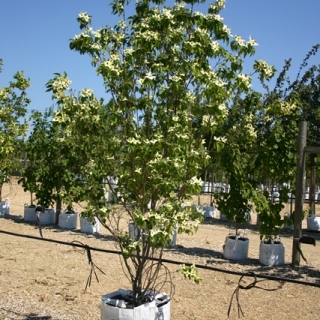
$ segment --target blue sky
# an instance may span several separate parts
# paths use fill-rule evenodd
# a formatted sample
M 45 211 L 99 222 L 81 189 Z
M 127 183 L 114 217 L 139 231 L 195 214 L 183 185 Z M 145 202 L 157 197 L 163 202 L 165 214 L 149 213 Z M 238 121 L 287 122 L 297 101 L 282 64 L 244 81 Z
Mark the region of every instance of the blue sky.
M 93 28 L 98 28 L 107 24 L 114 25 L 118 19 L 111 14 L 110 0 L 0 0 L 0 56 L 4 61 L 4 69 L 0 76 L 0 87 L 7 85 L 16 71 L 22 71 L 31 81 L 32 88 L 27 92 L 32 102 L 28 108 L 42 111 L 53 104 L 50 93 L 45 93 L 45 83 L 53 77 L 53 73 L 66 71 L 72 82 L 72 87 L 77 90 L 85 88 L 92 88 L 98 97 L 107 97 L 104 91 L 102 80 L 96 76 L 95 70 L 90 64 L 90 58 L 69 49 L 69 39 L 80 32 L 76 19 L 79 13 L 84 11 L 93 16 Z M 231 28 L 233 34 L 241 35 L 246 40 L 250 36 L 258 42 L 255 59 L 262 59 L 275 66 L 280 71 L 286 58 L 293 58 L 292 78 L 295 76 L 303 59 L 312 46 L 320 42 L 320 0 L 227 0 L 226 7 L 221 13 L 224 18 L 224 22 Z M 310 60 L 312 64 L 320 64 L 320 52 Z M 202 7 L 207 8 L 210 1 Z

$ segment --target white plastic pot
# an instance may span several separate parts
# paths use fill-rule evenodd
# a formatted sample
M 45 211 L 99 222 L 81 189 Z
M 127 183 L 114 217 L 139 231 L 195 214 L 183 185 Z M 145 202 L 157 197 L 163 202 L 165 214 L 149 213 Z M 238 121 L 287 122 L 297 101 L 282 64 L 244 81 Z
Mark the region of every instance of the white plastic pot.
M 59 221 L 58 226 L 63 229 L 75 229 L 77 228 L 78 220 L 78 214 L 73 211 L 68 211 L 61 213 L 59 216 Z
M 0 215 L 9 215 L 10 213 L 10 203 L 9 199 L 4 200 L 6 201 L 1 201 L 0 204 Z
M 259 257 L 259 262 L 264 265 L 272 266 L 277 265 L 283 265 L 285 262 L 285 246 L 280 242 L 275 242 L 272 238 L 271 243 L 266 243 L 262 240 L 260 244 Z
M 312 215 L 307 217 L 307 230 L 314 231 L 320 231 L 320 217 L 316 217 L 315 215 Z
M 25 206 L 24 209 L 24 221 L 31 222 L 35 222 L 37 221 L 37 217 L 35 212 L 36 208 L 35 204 L 30 206 Z
M 86 217 L 81 217 L 80 220 L 80 231 L 84 233 L 90 233 L 90 234 L 94 233 L 99 232 L 100 228 L 99 220 L 95 217 L 94 218 L 94 224 Z
M 122 295 L 121 296 L 120 291 L 116 291 L 102 296 L 101 313 L 101 320 L 148 320 L 152 319 L 163 320 L 170 320 L 170 299 L 164 305 L 158 306 L 157 301 L 153 301 L 134 308 L 126 308 L 125 302 Z
M 177 233 L 178 233 L 177 229 L 174 229 L 173 233 L 173 237 L 171 243 L 170 241 L 169 247 L 175 247 L 177 244 Z
M 248 258 L 249 240 L 249 239 L 244 237 L 240 237 L 239 235 L 235 236 L 227 236 L 225 242 L 224 251 L 223 256 L 224 254 L 224 258 L 232 260 L 243 260 Z
M 216 216 L 216 208 L 213 206 L 205 206 L 203 207 L 204 213 L 204 217 L 207 218 L 215 218 Z
M 46 208 L 44 212 L 40 214 L 40 221 L 41 225 L 50 225 L 55 224 L 56 212 L 54 209 Z

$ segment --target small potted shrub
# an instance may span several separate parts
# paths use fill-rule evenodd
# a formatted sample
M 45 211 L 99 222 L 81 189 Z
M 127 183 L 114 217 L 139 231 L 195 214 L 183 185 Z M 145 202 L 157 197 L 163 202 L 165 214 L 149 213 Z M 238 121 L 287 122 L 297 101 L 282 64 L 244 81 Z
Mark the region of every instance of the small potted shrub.
M 246 190 L 239 187 L 239 185 L 234 177 L 230 176 L 230 192 L 226 193 L 224 192 L 215 194 L 216 203 L 220 212 L 223 212 L 227 220 L 234 223 L 235 227 L 235 233 L 226 237 L 223 254 L 225 258 L 233 260 L 240 260 L 247 259 L 249 246 L 249 241 L 244 230 L 240 230 L 241 225 L 249 222 L 251 218 L 252 204 L 250 204 L 248 199 L 243 196 Z
M 286 189 L 284 189 L 279 191 L 279 202 L 274 202 L 270 201 L 270 196 L 268 191 L 260 192 L 260 201 L 256 203 L 259 214 L 259 228 L 261 243 L 260 241 L 259 254 L 259 262 L 264 265 L 281 265 L 285 263 L 285 247 L 280 238 L 279 233 L 280 230 L 284 224 L 286 219 L 282 217 L 280 213 L 284 207 L 284 203 L 286 203 L 288 199 L 288 194 Z

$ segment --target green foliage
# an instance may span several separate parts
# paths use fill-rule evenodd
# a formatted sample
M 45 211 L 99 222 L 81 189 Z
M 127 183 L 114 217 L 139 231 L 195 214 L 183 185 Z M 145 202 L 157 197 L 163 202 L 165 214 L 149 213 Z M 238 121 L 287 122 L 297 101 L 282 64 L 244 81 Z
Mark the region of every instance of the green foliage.
M 172 232 L 177 228 L 179 232 L 193 233 L 202 219 L 191 207 L 182 208 L 182 204 L 201 191 L 202 182 L 199 178 L 202 169 L 207 166 L 210 158 L 205 139 L 209 133 L 214 135 L 218 127 L 223 124 L 228 114 L 227 104 L 236 94 L 240 95 L 249 91 L 251 77 L 242 73 L 243 58 L 254 54 L 256 43 L 252 38 L 245 42 L 240 36 L 233 37 L 229 28 L 223 24 L 220 12 L 224 7 L 224 1 L 220 0 L 210 5 L 206 15 L 198 11 L 196 5 L 205 1 L 174 1 L 172 8 L 163 0 L 147 0 L 136 2 L 134 14 L 128 17 L 126 10 L 130 1 L 115 0 L 111 3 L 113 13 L 122 19 L 114 26 L 93 30 L 91 26 L 92 17 L 85 13 L 78 14 L 78 22 L 82 33 L 74 37 L 69 44 L 71 49 L 90 56 L 92 64 L 102 77 L 106 92 L 112 96 L 107 106 L 95 98 L 91 89 L 83 89 L 76 97 L 70 87 L 71 82 L 65 74 L 56 73 L 46 86 L 60 106 L 53 116 L 53 122 L 59 125 L 60 131 L 59 141 L 64 147 L 61 151 L 63 159 L 63 169 L 70 173 L 68 181 L 65 177 L 62 185 L 69 202 L 79 199 L 79 194 L 84 194 L 87 205 L 85 212 L 88 216 L 95 214 L 116 239 L 123 254 L 124 262 L 135 296 L 134 305 L 140 305 L 144 291 L 154 286 L 160 269 L 148 264 L 153 257 L 161 258 L 164 249 L 172 239 Z M 105 205 L 100 193 L 102 180 L 106 180 L 110 189 L 114 188 L 110 177 L 118 178 L 117 188 L 113 191 L 114 201 Z M 133 238 L 119 228 L 119 220 L 124 211 L 130 217 L 137 231 Z M 261 79 L 270 79 L 274 70 L 262 61 L 256 61 L 253 67 Z M 75 176 L 80 176 L 82 184 L 74 183 Z M 191 269 L 186 269 L 191 277 Z
M 19 151 L 22 147 L 24 138 L 28 129 L 27 121 L 23 121 L 27 111 L 27 107 L 31 100 L 27 96 L 26 89 L 30 87 L 30 83 L 28 79 L 27 80 L 22 72 L 17 72 L 13 77 L 14 81 L 10 81 L 9 85 L 0 89 L 0 188 L 2 188 L 3 183 L 7 182 L 14 171 L 20 169 L 20 164 L 19 160 L 20 156 Z M 3 63 L 0 59 L 0 73 L 2 70 Z M 0 202 L 1 200 L 1 192 L 0 194 Z
M 197 284 L 199 284 L 201 281 L 201 279 L 198 273 L 197 269 L 194 264 L 189 266 L 187 266 L 184 264 L 182 265 L 181 266 L 181 271 L 182 273 L 186 279 L 192 280 Z

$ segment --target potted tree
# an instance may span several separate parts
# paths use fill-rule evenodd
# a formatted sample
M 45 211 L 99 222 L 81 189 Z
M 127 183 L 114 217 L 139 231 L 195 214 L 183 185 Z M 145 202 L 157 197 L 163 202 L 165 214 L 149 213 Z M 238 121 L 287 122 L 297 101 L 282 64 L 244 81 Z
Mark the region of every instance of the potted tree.
M 53 207 L 59 197 L 57 190 L 59 190 L 61 170 L 58 170 L 59 164 L 59 146 L 57 146 L 57 134 L 58 130 L 52 125 L 51 120 L 53 108 L 48 108 L 43 114 L 37 111 L 33 111 L 31 115 L 32 127 L 33 128 L 25 146 L 25 151 L 28 159 L 26 169 L 25 167 L 18 182 L 22 185 L 25 191 L 29 191 L 31 195 L 31 206 L 25 206 L 25 211 L 24 218 L 28 221 L 37 221 L 36 210 L 36 206 L 33 201 L 33 194 L 38 205 L 45 209 L 41 211 L 40 218 L 40 223 L 44 225 L 56 223 L 56 211 Z
M 287 219 L 287 217 L 282 217 L 281 212 L 284 207 L 284 203 L 288 201 L 288 188 L 279 189 L 279 201 L 273 203 L 270 199 L 270 192 L 258 190 L 255 204 L 259 213 L 259 228 L 261 243 L 260 241 L 259 254 L 259 262 L 264 265 L 281 265 L 285 263 L 285 247 L 280 238 L 279 232 Z
M 202 182 L 198 177 L 209 158 L 203 135 L 208 132 L 214 133 L 217 126 L 227 116 L 226 102 L 233 97 L 231 92 L 248 90 L 251 78 L 241 73 L 243 57 L 254 53 L 255 41 L 244 42 L 239 36 L 232 39 L 230 31 L 221 21 L 219 13 L 224 6 L 224 0 L 212 4 L 207 15 L 194 11 L 197 1 L 187 4 L 177 0 L 172 7 L 165 6 L 165 1 L 140 1 L 135 4 L 135 11 L 128 20 L 126 13 L 126 2 L 114 0 L 112 4 L 113 13 L 122 17 L 121 21 L 113 28 L 106 27 L 95 31 L 91 28 L 91 17 L 85 13 L 79 14 L 78 21 L 83 32 L 71 39 L 70 48 L 84 54 L 89 54 L 98 73 L 102 76 L 106 90 L 112 97 L 107 106 L 95 97 L 92 90 L 84 89 L 76 95 L 70 88 L 70 81 L 66 74 L 56 74 L 46 86 L 61 107 L 54 114 L 53 121 L 60 124 L 63 142 L 72 148 L 68 154 L 64 154 L 66 161 L 74 163 L 73 172 L 80 175 L 84 182 L 77 190 L 67 189 L 79 195 L 84 190 L 88 191 L 84 213 L 89 217 L 97 216 L 100 222 L 114 237 L 122 253 L 123 265 L 131 284 L 131 290 L 112 293 L 102 298 L 101 316 L 102 320 L 123 317 L 138 319 L 137 315 L 148 304 L 150 309 L 146 319 L 170 313 L 170 285 L 168 295 L 162 294 L 166 284 L 162 276 L 168 276 L 168 270 L 162 262 L 164 250 L 172 240 L 174 230 L 178 227 L 178 232 L 193 233 L 203 218 L 190 206 L 181 207 L 193 195 L 201 192 Z M 106 202 L 98 191 L 105 178 L 111 176 L 118 177 L 117 193 L 111 202 Z M 182 270 L 185 276 L 199 282 L 199 277 L 192 266 L 183 266 Z M 133 222 L 135 230 L 133 238 L 129 236 L 128 225 L 123 228 L 120 223 L 123 218 Z M 266 63 L 257 62 L 254 67 L 265 76 L 270 68 Z M 214 71 L 211 66 L 212 60 L 217 62 Z
M 251 216 L 252 204 L 248 201 L 249 195 L 247 192 L 251 188 L 246 188 L 244 183 L 241 188 L 234 175 L 230 175 L 229 183 L 230 183 L 230 193 L 216 193 L 215 196 L 216 202 L 219 210 L 224 213 L 227 220 L 235 222 L 235 234 L 230 234 L 226 237 L 223 254 L 225 258 L 233 260 L 240 260 L 247 259 L 249 247 L 249 240 L 244 229 L 240 230 L 240 225 L 250 222 Z

